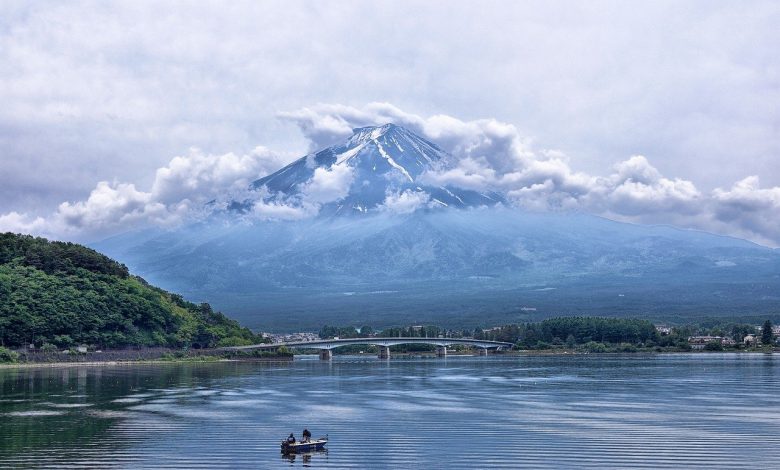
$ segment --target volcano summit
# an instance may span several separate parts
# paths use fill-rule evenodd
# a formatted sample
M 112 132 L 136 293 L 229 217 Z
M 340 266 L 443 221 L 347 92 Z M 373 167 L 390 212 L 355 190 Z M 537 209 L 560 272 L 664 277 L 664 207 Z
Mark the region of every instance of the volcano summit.
M 307 191 L 311 192 L 318 176 L 337 175 L 344 181 L 343 194 L 335 194 L 338 198 L 332 201 L 327 199 L 320 212 L 328 214 L 364 213 L 372 210 L 386 208 L 385 202 L 402 196 L 411 197 L 427 207 L 445 207 L 458 208 L 490 206 L 505 202 L 503 196 L 496 192 L 480 192 L 459 188 L 426 184 L 425 176 L 429 172 L 445 170 L 454 164 L 453 157 L 434 144 L 403 128 L 392 124 L 386 124 L 382 126 L 356 128 L 347 141 L 301 158 L 272 174 L 257 180 L 250 188 L 266 195 L 262 199 L 263 203 L 276 202 L 300 204 Z M 251 200 L 235 201 L 230 207 L 243 211 L 251 211 L 253 204 Z

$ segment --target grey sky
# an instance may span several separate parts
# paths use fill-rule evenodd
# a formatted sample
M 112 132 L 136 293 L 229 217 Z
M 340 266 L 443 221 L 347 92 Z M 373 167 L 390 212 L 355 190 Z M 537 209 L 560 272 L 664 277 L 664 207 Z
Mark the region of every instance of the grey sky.
M 247 154 L 260 144 L 286 156 L 304 153 L 309 144 L 293 122 L 277 119 L 278 113 L 331 102 L 359 108 L 376 101 L 392 103 L 407 112 L 426 117 L 442 113 L 466 121 L 490 117 L 513 125 L 538 148 L 563 150 L 572 170 L 607 176 L 615 165 L 635 154 L 644 155 L 663 176 L 693 181 L 701 192 L 728 187 L 748 176 L 759 176 L 762 188 L 780 185 L 780 2 L 496 2 L 297 2 L 288 0 L 277 2 L 1 2 L 0 13 L 0 215 L 13 211 L 31 216 L 51 214 L 62 201 L 84 201 L 99 181 L 134 183 L 139 190 L 151 191 L 157 169 L 196 146 L 206 154 Z

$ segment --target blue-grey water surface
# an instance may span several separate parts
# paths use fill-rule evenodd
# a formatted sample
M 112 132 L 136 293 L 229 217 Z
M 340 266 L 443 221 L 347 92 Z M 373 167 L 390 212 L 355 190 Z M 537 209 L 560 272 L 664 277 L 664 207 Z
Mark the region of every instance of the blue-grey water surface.
M 760 354 L 677 354 L 673 355 L 507 356 L 379 360 L 372 357 L 336 357 L 331 363 L 301 357 L 290 363 L 219 363 L 13 369 L 0 369 L 0 468 L 38 467 L 97 468 L 276 468 L 310 466 L 317 468 L 631 468 L 779 468 L 780 456 L 780 357 Z M 316 436 L 329 434 L 328 452 L 287 460 L 280 455 L 279 441 L 293 431 L 298 437 L 305 426 Z

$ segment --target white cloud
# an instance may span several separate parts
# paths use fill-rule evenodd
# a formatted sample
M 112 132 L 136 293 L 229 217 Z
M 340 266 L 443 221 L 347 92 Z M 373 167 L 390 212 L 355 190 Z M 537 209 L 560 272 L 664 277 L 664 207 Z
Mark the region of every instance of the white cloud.
M 277 113 L 278 117 L 296 124 L 310 144 L 309 149 L 313 151 L 341 142 L 352 134 L 353 128 L 387 123 L 391 122 L 411 129 L 418 132 L 423 119 L 407 113 L 388 103 L 373 102 L 361 108 L 337 104 L 322 104 L 293 111 Z
M 422 175 L 419 183 L 437 186 L 452 186 L 481 191 L 502 191 L 512 205 L 532 210 L 581 210 L 624 221 L 644 223 L 666 223 L 743 237 L 772 246 L 780 245 L 780 187 L 760 188 L 758 177 L 747 177 L 728 188 L 702 192 L 691 180 L 666 176 L 644 156 L 635 155 L 614 165 L 605 177 L 572 170 L 569 156 L 558 150 L 538 149 L 512 125 L 493 119 L 465 121 L 446 115 L 423 117 L 406 112 L 388 103 L 371 103 L 361 108 L 323 104 L 283 114 L 282 118 L 297 123 L 312 145 L 322 145 L 347 136 L 352 128 L 394 122 L 408 127 L 452 154 L 452 160 Z M 0 229 L 70 236 L 97 236 L 146 225 L 170 226 L 207 217 L 211 210 L 223 210 L 233 201 L 245 201 L 250 209 L 243 217 L 252 220 L 293 220 L 317 215 L 322 205 L 337 201 L 347 196 L 354 179 L 354 169 L 347 165 L 335 165 L 329 168 L 316 168 L 311 179 L 300 185 L 298 195 L 289 197 L 247 189 L 250 182 L 284 165 L 289 159 L 259 146 L 250 153 L 210 155 L 194 149 L 188 155 L 175 157 L 165 166 L 157 170 L 149 191 L 140 190 L 134 183 L 100 182 L 83 201 L 61 203 L 54 214 L 44 219 L 16 211 L 0 216 Z M 430 195 L 422 191 L 407 190 L 388 194 L 378 210 L 399 213 L 409 213 L 430 204 Z
M 498 178 L 495 170 L 489 167 L 486 161 L 467 157 L 457 162 L 456 166 L 441 169 L 440 171 L 424 173 L 421 177 L 421 181 L 425 183 L 438 186 L 453 185 L 467 189 L 482 190 L 493 187 L 497 184 Z
M 349 193 L 349 189 L 354 179 L 354 169 L 347 165 L 334 165 L 328 169 L 322 168 L 316 168 L 311 179 L 300 188 L 304 200 L 317 204 L 324 204 L 342 199 Z
M 100 181 L 85 200 L 61 203 L 55 212 L 46 218 L 13 212 L 0 216 L 0 229 L 5 230 L 74 238 L 103 236 L 125 230 L 151 225 L 169 227 L 204 216 L 204 212 L 208 211 L 207 203 L 215 199 L 224 202 L 245 193 L 249 183 L 286 163 L 287 159 L 262 147 L 257 147 L 250 154 L 240 155 L 230 153 L 219 155 L 208 155 L 194 148 L 188 155 L 175 157 L 164 167 L 157 169 L 150 191 L 139 190 L 134 183 Z M 276 203 L 258 207 L 255 212 L 269 218 L 294 218 L 299 210 Z
M 136 190 L 135 184 L 99 182 L 86 200 L 73 203 L 65 202 L 60 205 L 55 216 L 55 221 L 60 223 L 67 229 L 79 230 L 84 229 L 108 229 L 129 227 L 140 222 L 147 222 L 167 223 L 170 215 L 165 204 L 152 200 L 152 194 Z
M 412 213 L 419 209 L 427 206 L 430 200 L 430 195 L 423 191 L 415 191 L 407 189 L 401 192 L 387 193 L 383 203 L 378 210 L 399 214 L 407 214 Z
M 387 103 L 372 103 L 361 108 L 322 104 L 298 112 L 286 113 L 284 117 L 297 123 L 307 138 L 313 138 L 308 129 L 319 129 L 316 138 L 324 142 L 343 137 L 347 129 L 368 125 L 379 125 L 390 121 L 407 126 L 451 153 L 455 159 L 445 166 L 422 176 L 421 182 L 432 185 L 450 185 L 473 190 L 502 190 L 513 205 L 533 210 L 581 210 L 625 221 L 644 223 L 667 223 L 748 238 L 772 246 L 780 245 L 780 230 L 774 221 L 779 220 L 780 187 L 760 189 L 757 177 L 749 177 L 735 184 L 730 190 L 716 189 L 708 193 L 701 191 L 690 179 L 665 177 L 645 156 L 635 155 L 614 165 L 613 172 L 604 177 L 572 170 L 568 156 L 561 151 L 533 148 L 531 140 L 521 136 L 515 126 L 492 119 L 464 121 L 451 116 L 437 115 L 426 118 L 405 112 Z M 401 202 L 412 203 L 411 193 L 390 196 L 385 206 Z M 340 124 L 336 127 L 320 126 L 319 121 Z
M 606 178 L 596 178 L 586 201 L 586 209 L 624 216 L 634 216 L 641 217 L 656 213 L 662 213 L 685 215 L 692 215 L 700 211 L 705 198 L 691 181 L 676 178 L 670 179 L 665 177 L 642 156 L 634 156 L 615 165 L 614 172 Z
M 620 184 L 624 183 L 628 181 L 646 185 L 651 185 L 656 183 L 662 178 L 660 173 L 656 168 L 652 167 L 646 158 L 640 155 L 635 155 L 625 161 L 619 163 L 614 166 L 615 172 L 612 176 L 615 183 Z
M 289 220 L 298 220 L 310 217 L 316 215 L 320 209 L 317 205 L 288 203 L 276 201 L 268 201 L 258 200 L 253 202 L 251 213 L 249 219 L 252 220 L 270 221 Z
M 714 209 L 714 218 L 728 227 L 734 227 L 740 230 L 739 235 L 767 244 L 776 246 L 780 245 L 780 191 L 780 187 L 764 188 L 760 187 L 758 176 L 751 176 L 739 181 L 727 190 L 719 188 L 713 191 Z
M 288 161 L 264 147 L 256 147 L 251 153 L 243 155 L 231 153 L 220 155 L 207 155 L 198 149 L 192 149 L 189 155 L 174 157 L 168 165 L 157 170 L 151 192 L 154 200 L 167 204 L 174 203 L 185 199 L 199 201 L 207 200 L 220 195 L 227 191 L 240 190 L 248 186 L 252 180 L 276 170 Z
M 14 211 L 6 214 L 0 215 L 0 232 L 30 233 L 39 234 L 46 234 L 46 220 L 41 217 L 31 217 L 28 215 L 18 213 Z

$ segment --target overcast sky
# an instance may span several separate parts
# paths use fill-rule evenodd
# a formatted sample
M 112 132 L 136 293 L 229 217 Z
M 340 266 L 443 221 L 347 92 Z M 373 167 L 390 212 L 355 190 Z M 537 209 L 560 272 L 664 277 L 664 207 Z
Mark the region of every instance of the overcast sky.
M 777 246 L 780 236 L 775 217 L 780 208 L 780 2 L 741 1 L 599 2 L 509 1 L 253 2 L 38 2 L 0 1 L 0 229 L 39 231 L 53 213 L 69 215 L 82 204 L 77 223 L 100 225 L 104 211 L 84 216 L 91 194 L 140 198 L 146 212 L 152 206 L 171 212 L 171 183 L 176 165 L 220 170 L 206 178 L 213 189 L 237 186 L 306 151 L 330 135 L 311 133 L 312 119 L 306 113 L 352 125 L 356 109 L 382 120 L 370 103 L 391 103 L 414 126 L 431 138 L 443 133 L 429 119 L 447 115 L 461 123 L 492 122 L 511 127 L 513 138 L 540 155 L 557 152 L 571 174 L 612 179 L 608 191 L 616 191 L 615 179 L 636 154 L 655 172 L 657 181 L 684 182 L 671 188 L 699 204 L 740 196 L 754 211 L 748 224 L 719 205 L 707 217 L 719 220 L 690 225 Z M 675 212 L 672 207 L 643 218 L 642 207 L 606 207 L 603 199 L 584 207 L 642 222 L 683 223 L 691 207 Z

